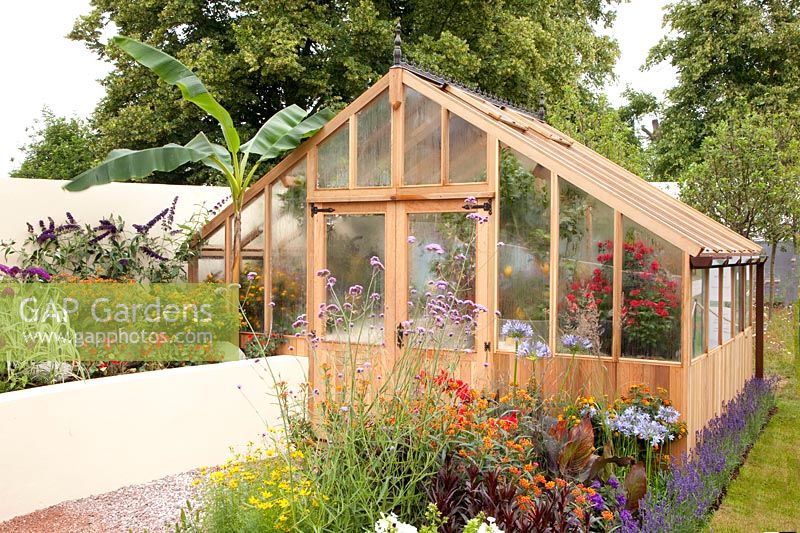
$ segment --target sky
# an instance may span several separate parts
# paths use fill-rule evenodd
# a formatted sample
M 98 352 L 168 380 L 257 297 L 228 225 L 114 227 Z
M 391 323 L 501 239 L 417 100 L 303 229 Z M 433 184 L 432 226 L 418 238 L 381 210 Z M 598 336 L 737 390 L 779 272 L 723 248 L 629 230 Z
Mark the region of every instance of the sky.
M 89 0 L 27 0 L 23 2 L 4 2 L 3 15 L 0 19 L 0 69 L 4 74 L 4 81 L 0 86 L 0 96 L 7 104 L 4 113 L 4 123 L 0 131 L 0 180 L 21 163 L 19 148 L 28 141 L 28 130 L 41 115 L 42 108 L 47 105 L 56 115 L 85 117 L 89 115 L 104 93 L 98 81 L 109 71 L 109 67 L 81 44 L 65 38 L 76 18 L 90 11 Z M 609 33 L 619 41 L 621 55 L 615 70 L 618 80 L 607 88 L 611 103 L 616 106 L 625 102 L 620 96 L 626 86 L 654 93 L 659 97 L 675 83 L 675 72 L 669 65 L 661 65 L 647 72 L 640 71 L 649 50 L 664 34 L 662 26 L 662 8 L 670 0 L 633 0 L 619 6 L 617 20 Z

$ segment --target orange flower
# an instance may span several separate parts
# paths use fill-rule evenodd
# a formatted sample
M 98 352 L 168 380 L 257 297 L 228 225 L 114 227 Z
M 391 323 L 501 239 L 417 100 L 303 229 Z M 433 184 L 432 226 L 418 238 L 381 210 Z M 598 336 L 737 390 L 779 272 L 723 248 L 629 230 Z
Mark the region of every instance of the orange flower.
M 612 512 L 607 510 L 606 510 L 601 513 L 601 515 L 604 520 L 609 521 L 613 520 L 614 516 Z

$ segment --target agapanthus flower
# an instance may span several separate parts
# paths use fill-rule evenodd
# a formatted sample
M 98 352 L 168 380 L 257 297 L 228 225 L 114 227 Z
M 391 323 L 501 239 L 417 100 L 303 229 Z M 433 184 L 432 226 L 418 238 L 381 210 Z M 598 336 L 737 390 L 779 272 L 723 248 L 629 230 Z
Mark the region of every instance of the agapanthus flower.
M 564 334 L 561 339 L 562 345 L 569 349 L 573 349 L 579 347 L 587 350 L 591 350 L 592 344 L 589 339 L 576 334 Z
M 531 338 L 534 333 L 532 328 L 529 323 L 517 320 L 511 320 L 504 323 L 501 329 L 501 334 L 505 337 L 510 337 L 516 339 Z
M 680 416 L 680 414 L 674 407 L 668 406 L 660 406 L 656 415 L 656 419 L 657 419 L 668 424 L 673 424 L 677 423 Z
M 552 356 L 552 352 L 547 344 L 541 341 L 537 341 L 534 345 L 533 350 L 535 355 L 539 358 L 547 358 Z

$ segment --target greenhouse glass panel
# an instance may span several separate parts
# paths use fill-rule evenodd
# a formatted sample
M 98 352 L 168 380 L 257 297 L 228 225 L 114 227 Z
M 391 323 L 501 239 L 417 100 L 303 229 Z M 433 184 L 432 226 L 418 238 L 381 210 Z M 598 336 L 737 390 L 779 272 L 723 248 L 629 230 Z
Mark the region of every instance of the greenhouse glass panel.
M 372 268 L 370 261 L 372 257 L 385 258 L 385 214 L 341 214 L 343 215 L 325 215 L 326 238 L 326 267 L 331 273 L 331 279 L 335 279 L 335 283 L 329 291 L 329 302 L 343 306 L 345 302 L 351 302 L 350 288 L 357 285 L 361 286 L 366 296 L 375 294 L 378 301 L 385 301 L 385 271 Z M 365 316 L 363 312 L 350 323 L 328 321 L 324 337 L 328 340 L 356 344 L 381 344 L 384 340 L 384 319 L 383 314 L 370 313 Z
M 246 251 L 262 251 L 264 247 L 264 241 L 265 201 L 263 193 L 261 193 L 243 208 L 241 215 L 241 235 L 242 249 Z
M 391 113 L 388 95 L 388 90 L 385 90 L 366 107 L 356 114 L 357 134 L 357 174 L 356 183 L 358 187 L 385 187 L 391 184 L 390 168 L 391 122 Z
M 259 333 L 264 331 L 264 310 L 265 300 L 263 259 L 245 257 L 242 262 L 239 282 L 240 292 L 241 331 Z
M 692 352 L 693 358 L 705 353 L 706 330 L 705 315 L 705 277 L 708 271 L 706 270 L 692 270 L 692 309 L 691 313 L 692 325 Z
M 498 330 L 498 349 L 514 350 L 514 342 L 501 334 L 503 327 L 510 320 L 526 321 L 541 341 L 548 342 L 549 334 L 550 248 L 550 182 L 549 171 L 532 160 L 503 145 L 501 151 L 499 233 L 499 242 L 497 251 L 498 271 L 497 289 L 498 309 L 501 314 Z
M 456 349 L 473 349 L 474 337 L 471 328 L 458 325 L 457 321 L 445 320 L 446 336 L 433 334 L 440 326 L 441 317 L 433 317 L 426 306 L 434 293 L 443 299 L 445 294 L 451 294 L 457 299 L 475 301 L 475 252 L 474 239 L 475 223 L 466 219 L 462 213 L 410 213 L 408 217 L 408 231 L 416 243 L 410 247 L 408 268 L 409 286 L 408 290 L 409 316 L 414 322 L 414 327 L 421 327 L 432 333 L 432 337 L 425 337 L 423 342 L 425 346 L 433 348 L 440 343 L 441 348 Z M 427 247 L 432 244 L 438 245 L 443 253 L 432 252 Z
M 612 209 L 560 177 L 559 210 L 559 236 L 558 337 L 557 346 L 559 352 L 591 353 L 597 355 L 611 355 L 613 300 L 613 255 L 614 213 Z
M 440 106 L 409 87 L 405 87 L 404 158 L 404 170 L 403 185 L 409 185 L 441 184 L 441 110 Z
M 622 294 L 622 357 L 628 357 L 680 361 L 681 336 L 681 280 L 683 255 L 680 249 L 630 220 L 623 217 L 623 241 Z
M 306 207 L 306 162 L 305 158 L 288 172 L 284 179 L 274 183 L 271 188 L 271 248 L 270 252 L 271 272 L 272 331 L 285 334 L 293 332 L 292 324 L 300 314 L 305 313 L 306 297 Z
M 732 276 L 733 272 L 731 267 L 720 268 L 722 279 L 723 292 L 722 299 L 722 342 L 724 343 L 732 337 Z
M 197 279 L 200 282 L 215 283 L 223 283 L 225 279 L 225 274 L 224 259 L 220 257 L 200 257 L 198 260 L 198 272 Z
M 732 267 L 733 275 L 733 288 L 734 292 L 732 304 L 732 309 L 734 332 L 737 333 L 742 330 L 742 321 L 743 303 L 741 299 L 743 294 L 741 288 L 742 278 L 741 273 L 742 267 L 738 266 Z
M 721 281 L 721 269 L 712 267 L 709 271 L 709 310 L 708 333 L 708 347 L 709 351 L 719 345 L 719 338 L 721 323 L 719 292 L 719 288 Z
M 486 181 L 486 148 L 487 138 L 486 133 L 454 114 L 449 113 L 449 171 L 448 182 L 453 183 L 474 183 Z
M 744 268 L 745 282 L 744 288 L 745 292 L 744 301 L 745 310 L 744 323 L 744 328 L 749 327 L 751 323 L 752 309 L 752 302 L 751 298 L 752 294 L 751 283 L 752 282 L 751 273 L 752 266 L 748 265 L 743 267 Z
M 203 247 L 203 249 L 213 250 L 218 251 L 224 251 L 225 247 L 225 226 L 223 223 L 219 228 L 212 233 L 206 240 L 206 242 Z
M 346 123 L 318 146 L 317 172 L 317 188 L 322 189 L 348 188 L 349 184 L 349 123 Z

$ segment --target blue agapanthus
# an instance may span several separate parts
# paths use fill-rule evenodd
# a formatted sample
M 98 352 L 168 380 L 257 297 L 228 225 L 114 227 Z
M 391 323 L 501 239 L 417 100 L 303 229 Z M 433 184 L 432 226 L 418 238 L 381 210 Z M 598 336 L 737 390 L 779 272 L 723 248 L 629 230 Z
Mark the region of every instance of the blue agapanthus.
M 517 320 L 512 320 L 504 323 L 501 329 L 501 335 L 505 337 L 510 337 L 519 340 L 533 337 L 534 333 L 532 328 L 529 323 Z

